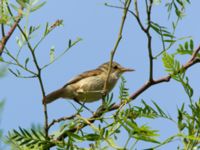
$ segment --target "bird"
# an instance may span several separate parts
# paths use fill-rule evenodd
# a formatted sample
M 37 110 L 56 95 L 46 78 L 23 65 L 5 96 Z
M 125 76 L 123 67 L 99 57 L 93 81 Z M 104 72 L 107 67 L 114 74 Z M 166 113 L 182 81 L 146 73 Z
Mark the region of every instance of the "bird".
M 45 101 L 47 105 L 48 104 L 60 98 L 69 99 L 73 100 L 81 104 L 81 102 L 86 103 L 90 103 L 102 99 L 105 94 L 104 92 L 108 93 L 113 89 L 121 75 L 126 72 L 134 71 L 134 69 L 127 68 L 123 67 L 119 64 L 117 62 L 113 61 L 112 63 L 110 75 L 107 82 L 107 87 L 105 92 L 104 89 L 104 85 L 106 81 L 108 74 L 109 66 L 110 62 L 108 62 L 104 63 L 95 69 L 84 72 L 81 74 L 77 76 L 68 82 L 62 87 L 52 92 L 45 97 Z

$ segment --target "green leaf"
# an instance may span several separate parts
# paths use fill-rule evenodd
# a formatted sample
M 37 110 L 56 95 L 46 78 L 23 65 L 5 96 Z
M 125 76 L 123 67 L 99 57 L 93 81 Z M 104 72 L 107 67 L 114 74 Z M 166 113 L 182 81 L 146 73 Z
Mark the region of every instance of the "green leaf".
M 100 140 L 100 135 L 96 134 L 91 133 L 93 134 L 88 134 L 84 136 L 84 140 L 85 139 L 89 141 L 95 141 Z
M 183 7 L 184 5 L 184 3 L 180 0 L 176 0 L 179 4 L 180 5 Z
M 116 149 L 119 150 L 124 150 L 124 148 L 120 147 L 117 145 L 116 144 L 112 138 L 110 137 L 111 138 L 107 138 L 106 141 L 111 147 Z
M 184 46 L 187 51 L 188 49 L 188 42 L 185 42 Z
M 172 75 L 176 75 L 176 73 L 180 71 L 181 67 L 180 62 L 177 60 L 175 60 L 174 55 L 170 55 L 165 52 L 164 54 L 163 52 L 163 55 L 162 60 L 166 71 L 170 73 L 172 76 L 172 78 L 176 79 L 174 78 L 177 77 Z
M 167 144 L 171 142 L 176 138 L 179 136 L 176 135 L 174 135 L 170 137 L 165 140 L 159 144 L 154 147 L 152 147 L 144 150 L 156 150 L 160 148 L 158 147 L 160 147 Z
M 165 37 L 175 38 L 175 36 L 174 35 L 165 33 L 165 34 L 162 35 Z
M 125 78 L 122 76 L 121 77 L 120 91 L 119 98 L 121 100 L 128 100 L 129 99 L 129 95 L 128 90 L 125 86 L 126 82 Z
M 12 3 L 10 3 L 10 5 L 15 11 L 19 11 L 19 8 L 17 6 Z
M 14 76 L 18 77 L 18 76 L 12 69 L 8 68 L 8 69 Z
M 30 11 L 33 12 L 39 9 L 46 4 L 46 0 L 45 2 L 43 2 L 33 7 L 32 7 Z
M 192 55 L 193 53 L 193 51 L 191 50 L 185 50 L 177 49 L 177 53 L 183 55 L 187 54 Z
M 3 100 L 1 101 L 0 102 L 0 110 L 1 112 L 5 104 L 5 101 Z
M 31 129 L 31 130 L 33 134 L 37 139 L 41 140 L 40 136 L 37 134 L 35 130 Z
M 68 42 L 68 47 L 70 48 L 72 44 L 72 42 L 70 38 Z
M 12 143 L 18 147 L 19 146 L 23 146 L 22 150 L 23 149 L 28 150 L 31 148 L 32 149 L 44 149 L 41 147 L 44 147 L 50 143 L 46 137 L 44 138 L 40 138 L 43 136 L 40 136 L 40 131 L 36 131 L 32 129 L 30 130 L 32 131 L 26 130 L 28 129 L 23 129 L 20 127 L 19 126 L 19 131 L 13 130 L 13 132 L 8 134 L 9 135 L 8 138 L 11 142 Z
M 45 28 L 45 30 L 43 36 L 46 36 L 49 32 L 48 28 L 49 30 L 49 23 L 47 21 Z
M 171 119 L 171 117 L 166 114 L 158 105 L 155 101 L 152 101 L 153 103 L 160 115 L 161 116 L 164 118 L 168 118 Z
M 0 62 L 3 62 L 4 61 L 2 57 L 0 55 Z
M 185 54 L 192 55 L 193 54 L 194 46 L 193 40 L 191 38 L 189 42 L 185 42 L 184 45 L 184 46 L 180 44 L 178 50 L 177 48 L 177 53 L 183 55 L 187 55 Z M 200 57 L 200 54 L 197 54 L 198 57 Z
M 29 35 L 30 35 L 34 32 L 40 28 L 40 25 L 36 26 L 30 26 L 29 31 Z
M 25 8 L 27 7 L 26 1 L 25 3 L 23 0 L 16 0 L 18 4 Z
M 68 43 L 68 48 L 70 48 L 77 44 L 78 42 L 82 41 L 82 38 L 78 37 L 75 41 L 72 42 L 70 39 Z
M 55 47 L 51 47 L 50 52 L 50 62 L 53 62 L 55 58 Z
M 159 27 L 155 26 L 155 24 L 151 23 L 150 26 L 152 29 L 160 35 L 161 33 Z
M 190 39 L 190 49 L 193 50 L 194 48 L 194 43 L 192 39 Z
M 21 48 L 23 44 L 22 43 L 21 39 L 18 37 L 16 37 L 16 41 L 18 46 Z
M 25 68 L 27 68 L 27 65 L 29 61 L 29 58 L 26 58 L 25 63 Z
M 19 77 L 21 74 L 21 73 L 17 68 L 16 70 Z
M 6 66 L 2 66 L 2 68 L 0 65 L 0 77 L 4 77 L 6 75 L 7 71 L 7 67 Z
M 171 43 L 175 43 L 177 41 L 175 40 L 164 40 L 164 42 Z

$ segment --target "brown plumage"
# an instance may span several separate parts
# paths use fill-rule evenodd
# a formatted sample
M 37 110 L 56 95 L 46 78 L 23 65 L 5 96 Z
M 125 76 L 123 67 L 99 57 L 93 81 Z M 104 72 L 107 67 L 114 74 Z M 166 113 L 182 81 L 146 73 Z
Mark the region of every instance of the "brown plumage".
M 85 72 L 77 76 L 66 84 L 61 88 L 51 93 L 46 96 L 46 103 L 50 103 L 59 98 L 62 98 L 73 99 L 79 102 L 92 102 L 101 99 L 103 95 L 102 91 L 107 77 L 107 73 L 109 66 L 109 62 L 103 64 L 96 69 L 88 71 Z M 122 73 L 129 71 L 133 71 L 133 69 L 130 69 L 122 67 L 122 66 L 115 62 L 112 63 L 110 78 L 109 76 L 107 92 L 110 92 L 113 88 L 117 82 L 117 81 Z

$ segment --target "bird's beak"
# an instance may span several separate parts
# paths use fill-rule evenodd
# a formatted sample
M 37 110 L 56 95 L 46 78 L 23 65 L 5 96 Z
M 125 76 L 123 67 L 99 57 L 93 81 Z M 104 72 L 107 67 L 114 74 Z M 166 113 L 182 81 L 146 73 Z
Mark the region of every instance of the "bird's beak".
M 134 69 L 126 68 L 122 68 L 119 70 L 123 73 L 125 72 L 129 72 L 136 71 Z

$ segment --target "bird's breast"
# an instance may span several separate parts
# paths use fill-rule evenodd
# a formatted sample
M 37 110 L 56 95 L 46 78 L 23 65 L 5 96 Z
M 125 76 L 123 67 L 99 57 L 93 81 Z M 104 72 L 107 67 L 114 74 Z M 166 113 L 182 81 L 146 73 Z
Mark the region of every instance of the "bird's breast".
M 66 90 L 68 90 L 68 92 L 66 92 L 66 97 L 65 95 L 66 99 L 67 97 L 73 99 L 73 98 L 79 101 L 86 102 L 91 102 L 96 101 L 102 98 L 103 94 L 104 94 L 103 91 L 105 80 L 105 78 L 103 78 L 100 76 L 93 76 L 91 77 L 85 78 L 75 83 L 71 84 L 66 87 Z M 110 92 L 113 88 L 115 85 L 117 81 L 117 79 L 112 78 L 108 80 L 107 89 L 108 89 L 107 92 Z M 70 95 L 70 97 L 68 96 L 67 95 Z M 70 89 L 70 94 L 69 92 Z

